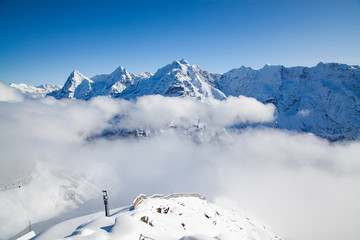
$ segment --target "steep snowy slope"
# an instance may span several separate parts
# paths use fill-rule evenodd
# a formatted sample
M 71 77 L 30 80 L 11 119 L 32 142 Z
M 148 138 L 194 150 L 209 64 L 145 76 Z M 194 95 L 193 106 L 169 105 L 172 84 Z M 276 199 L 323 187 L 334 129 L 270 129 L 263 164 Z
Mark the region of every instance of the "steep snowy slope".
M 211 74 L 208 72 L 201 70 L 199 66 L 193 65 L 191 66 L 184 58 L 183 60 L 174 62 L 158 70 L 152 77 L 139 82 L 140 83 L 132 88 L 128 88 L 120 97 L 125 98 L 132 98 L 145 95 L 159 94 L 165 96 L 180 96 L 193 97 L 198 99 L 209 98 L 213 98 L 221 100 L 227 97 L 220 91 L 209 84 L 209 83 L 214 81 Z
M 56 91 L 54 91 L 48 94 L 48 95 L 53 96 L 58 99 L 63 98 L 87 99 L 91 98 L 91 92 L 92 88 L 91 84 L 94 82 L 92 80 L 86 77 L 77 71 L 75 69 L 70 75 L 62 88 Z
M 152 73 L 133 74 L 128 72 L 124 67 L 119 67 L 113 72 L 109 74 L 105 74 L 97 75 L 91 78 L 94 82 L 93 85 L 93 89 L 90 96 L 102 96 L 107 95 L 112 97 L 116 97 L 127 88 L 128 88 L 135 84 L 142 79 L 148 78 L 152 76 Z
M 198 99 L 213 98 L 221 100 L 227 98 L 223 93 L 211 85 L 215 81 L 212 74 L 202 70 L 196 65 L 191 66 L 185 59 L 180 61 L 176 61 L 158 70 L 154 75 L 150 73 L 135 74 L 129 73 L 124 67 L 119 67 L 113 72 L 109 74 L 96 75 L 90 79 L 85 77 L 76 71 L 72 73 L 61 90 L 48 94 L 57 98 L 73 98 L 87 100 L 93 97 L 100 96 L 105 96 L 118 97 L 128 99 L 135 98 L 140 96 L 158 94 L 166 96 L 180 96 L 193 97 Z
M 150 77 L 153 75 L 151 73 L 147 73 L 135 74 L 129 73 L 126 69 L 122 67 L 118 67 L 115 71 L 109 74 L 103 74 L 97 75 L 91 78 L 86 77 L 77 71 L 73 71 L 65 83 L 63 88 L 47 95 L 52 96 L 58 99 L 65 98 L 72 98 L 77 99 L 88 100 L 93 97 L 99 96 L 103 96 L 118 97 L 125 89 L 138 83 L 141 79 L 145 79 Z
M 267 65 L 263 68 L 259 70 L 243 67 L 229 71 L 216 80 L 215 85 L 228 96 L 231 95 L 236 96 L 243 95 L 254 98 L 265 103 L 271 102 L 276 105 L 278 113 L 278 119 L 269 126 L 292 130 L 308 132 L 333 140 L 357 138 L 360 134 L 360 70 L 359 66 L 351 66 L 343 64 L 330 63 L 328 64 L 320 63 L 316 66 L 311 68 L 305 67 L 298 67 L 286 68 L 282 66 L 273 66 Z
M 35 239 L 39 240 L 64 238 L 69 239 L 158 239 L 190 239 L 195 240 L 226 239 L 231 240 L 235 239 L 250 240 L 279 240 L 280 238 L 268 230 L 263 225 L 256 221 L 248 218 L 235 211 L 226 209 L 213 204 L 209 203 L 203 198 L 196 194 L 173 194 L 166 197 L 158 195 L 148 198 L 141 194 L 134 202 L 133 207 L 113 210 L 111 217 L 104 217 L 104 213 L 98 213 L 70 220 L 56 225 L 46 231 Z
M 47 96 L 45 95 L 56 90 L 58 90 L 62 87 L 58 85 L 49 84 L 45 84 L 38 86 L 31 86 L 23 83 L 19 84 L 15 84 L 13 82 L 10 86 L 18 90 L 22 93 L 33 98 L 41 98 Z

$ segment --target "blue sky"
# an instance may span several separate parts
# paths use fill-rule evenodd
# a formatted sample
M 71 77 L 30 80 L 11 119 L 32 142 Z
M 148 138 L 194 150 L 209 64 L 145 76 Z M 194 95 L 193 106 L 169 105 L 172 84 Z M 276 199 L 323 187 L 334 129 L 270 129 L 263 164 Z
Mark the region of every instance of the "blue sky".
M 185 58 L 192 64 L 197 64 L 201 67 L 212 72 L 221 73 L 243 65 L 259 69 L 267 63 L 288 66 L 315 66 L 319 61 L 353 64 L 360 65 L 360 0 L 343 0 L 339 1 L 327 0 L 205 0 L 130 1 L 90 0 L 85 1 L 53 0 L 49 1 L 35 0 L 0 0 L 0 80 L 6 83 L 26 83 L 32 85 L 47 83 L 63 84 L 71 71 L 75 69 L 89 77 L 102 73 L 110 73 L 120 65 L 135 73 L 147 71 L 152 72 L 174 60 Z

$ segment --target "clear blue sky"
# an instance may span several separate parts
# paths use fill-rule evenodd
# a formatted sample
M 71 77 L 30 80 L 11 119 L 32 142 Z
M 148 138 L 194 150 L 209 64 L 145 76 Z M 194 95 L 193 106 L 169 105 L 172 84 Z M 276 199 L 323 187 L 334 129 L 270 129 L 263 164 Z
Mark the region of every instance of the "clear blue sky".
M 315 65 L 320 61 L 360 65 L 360 0 L 238 0 L 200 0 L 132 1 L 88 0 L 84 1 L 68 0 L 0 0 L 0 80 L 6 83 L 26 83 L 32 85 L 47 83 L 63 84 L 71 71 L 75 69 L 90 77 L 102 73 L 109 73 L 121 65 L 135 73 L 147 71 L 152 72 L 176 59 L 186 58 L 191 64 L 197 64 L 201 67 L 212 72 L 221 73 L 243 65 L 255 68 L 260 68 L 267 63 L 277 65 L 294 66 L 298 65 L 309 66 Z

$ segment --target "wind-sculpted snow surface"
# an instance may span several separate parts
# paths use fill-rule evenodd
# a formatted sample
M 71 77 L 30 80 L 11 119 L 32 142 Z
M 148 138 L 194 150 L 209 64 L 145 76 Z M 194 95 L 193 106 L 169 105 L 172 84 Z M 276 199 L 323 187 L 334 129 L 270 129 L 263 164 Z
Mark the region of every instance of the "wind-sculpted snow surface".
M 39 240 L 56 239 L 104 239 L 167 239 L 178 240 L 182 239 L 205 240 L 217 239 L 230 240 L 236 239 L 249 240 L 281 240 L 282 238 L 272 233 L 263 225 L 257 221 L 243 215 L 236 211 L 227 209 L 208 202 L 203 198 L 201 198 L 187 194 L 179 194 L 166 197 L 159 195 L 148 198 L 142 195 L 142 200 L 134 207 L 127 207 L 120 209 L 114 209 L 112 214 L 109 218 L 104 217 L 102 212 L 63 222 L 51 228 L 35 239 Z

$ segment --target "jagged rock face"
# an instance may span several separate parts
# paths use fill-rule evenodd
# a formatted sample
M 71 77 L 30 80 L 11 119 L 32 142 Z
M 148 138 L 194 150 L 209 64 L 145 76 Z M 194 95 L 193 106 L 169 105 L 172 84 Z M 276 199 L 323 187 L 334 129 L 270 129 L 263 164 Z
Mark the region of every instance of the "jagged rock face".
M 298 67 L 286 68 L 282 66 L 266 66 L 262 69 L 258 70 L 243 67 L 236 69 L 224 74 L 216 83 L 219 89 L 223 91 L 226 95 L 231 95 L 236 96 L 243 95 L 254 98 L 265 103 L 269 102 L 274 103 L 277 108 L 278 114 L 277 120 L 269 126 L 293 130 L 311 132 L 315 134 L 332 140 L 347 139 L 352 139 L 360 135 L 360 98 L 360 69 L 357 67 L 334 63 L 328 64 L 321 63 L 316 66 L 311 68 L 303 67 Z
M 207 98 L 209 97 L 217 99 L 225 99 L 226 97 L 223 93 L 209 84 L 213 79 L 211 74 L 207 72 L 203 72 L 197 65 L 190 66 L 186 60 L 179 61 L 176 61 L 160 69 L 151 77 L 140 82 L 133 88 L 128 88 L 121 97 L 126 98 L 132 98 L 140 96 L 156 94 L 175 97 L 175 96 L 190 97 L 201 99 Z
M 94 82 L 94 91 L 91 93 L 95 96 L 96 95 L 106 95 L 115 96 L 123 91 L 123 90 L 134 82 L 133 77 L 127 70 L 122 67 L 119 67 L 113 72 L 109 74 L 95 75 L 92 79 Z
M 91 96 L 92 85 L 93 81 L 75 70 L 70 75 L 62 88 L 59 90 L 49 93 L 50 96 L 53 96 L 58 99 L 65 98 L 85 99 L 86 100 L 90 98 Z
M 65 98 L 72 98 L 77 99 L 88 100 L 93 97 L 99 96 L 103 96 L 118 97 L 120 93 L 124 91 L 127 87 L 131 86 L 142 78 L 147 78 L 152 75 L 148 73 L 138 74 L 140 75 L 129 73 L 124 67 L 119 67 L 113 72 L 109 74 L 103 74 L 94 76 L 92 79 L 86 77 L 77 71 L 76 70 L 71 73 L 64 85 L 62 89 L 52 92 L 47 95 L 53 96 L 58 99 Z
M 103 74 L 92 77 L 93 82 L 94 80 L 93 87 L 92 96 L 102 96 L 107 95 L 113 97 L 117 97 L 127 88 L 131 87 L 139 81 L 143 79 L 148 78 L 152 76 L 150 73 L 136 74 L 129 73 L 125 68 L 119 67 L 113 72 L 109 74 Z

